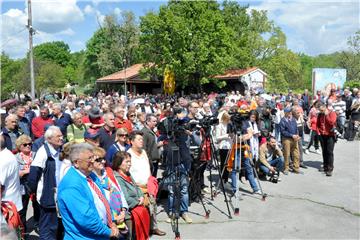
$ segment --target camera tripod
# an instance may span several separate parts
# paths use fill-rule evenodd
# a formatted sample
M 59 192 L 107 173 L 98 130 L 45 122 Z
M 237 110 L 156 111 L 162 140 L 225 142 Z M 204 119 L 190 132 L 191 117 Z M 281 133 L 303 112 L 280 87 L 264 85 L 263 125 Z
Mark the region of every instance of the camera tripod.
M 231 220 L 232 216 L 230 210 L 229 204 L 225 190 L 225 188 L 224 183 L 222 179 L 222 175 L 219 163 L 218 157 L 216 153 L 214 142 L 212 137 L 210 133 L 211 128 L 207 127 L 202 129 L 203 137 L 202 142 L 200 146 L 200 152 L 198 158 L 198 162 L 200 162 L 201 155 L 202 153 L 207 154 L 208 154 L 208 150 L 210 154 L 209 159 L 208 163 L 201 163 L 204 164 L 208 164 L 209 168 L 210 176 L 210 182 L 211 200 L 214 200 L 214 193 L 212 181 L 213 179 L 212 169 L 214 166 L 216 170 L 217 169 L 219 176 L 219 184 L 221 184 L 224 197 L 228 212 L 228 216 Z M 201 189 L 200 190 L 200 196 L 199 196 L 204 208 L 206 215 L 207 218 L 209 213 L 210 215 L 210 211 L 206 210 L 205 206 L 203 202 L 201 193 Z M 197 184 L 197 188 L 201 187 L 200 184 Z

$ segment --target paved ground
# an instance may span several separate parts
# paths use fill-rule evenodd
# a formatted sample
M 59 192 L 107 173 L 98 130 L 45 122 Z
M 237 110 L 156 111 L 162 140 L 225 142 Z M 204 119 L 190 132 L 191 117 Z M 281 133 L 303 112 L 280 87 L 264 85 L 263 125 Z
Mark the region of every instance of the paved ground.
M 183 220 L 179 220 L 179 228 L 182 239 L 252 239 L 256 238 L 269 239 L 360 239 L 360 226 L 359 175 L 360 141 L 348 142 L 341 140 L 335 146 L 335 167 L 333 177 L 327 177 L 318 171 L 322 160 L 321 155 L 313 153 L 304 156 L 305 163 L 310 167 L 304 170 L 305 175 L 295 175 L 291 173 L 287 176 L 281 175 L 282 181 L 277 184 L 261 181 L 264 190 L 268 195 L 265 201 L 261 201 L 261 196 L 248 193 L 251 189 L 248 183 L 240 185 L 244 189 L 242 199 L 239 204 L 240 208 L 240 215 L 228 218 L 226 206 L 223 195 L 217 196 L 212 202 L 207 195 L 206 205 L 211 211 L 209 219 L 204 219 L 204 212 L 201 205 L 196 203 L 192 204 L 190 208 L 190 216 L 194 220 L 194 224 L 185 224 Z M 175 239 L 170 224 L 165 222 L 167 216 L 160 205 L 158 215 L 159 227 L 167 232 L 166 237 L 152 237 L 152 239 Z M 33 239 L 38 239 L 34 235 Z

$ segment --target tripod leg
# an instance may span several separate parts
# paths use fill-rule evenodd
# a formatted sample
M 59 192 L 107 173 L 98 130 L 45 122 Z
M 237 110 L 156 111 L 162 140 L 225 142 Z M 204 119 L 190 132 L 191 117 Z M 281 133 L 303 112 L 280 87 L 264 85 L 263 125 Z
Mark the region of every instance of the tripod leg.
M 255 167 L 254 163 L 252 159 L 250 159 L 252 168 L 254 172 L 255 176 L 257 180 L 257 182 L 259 186 L 262 196 L 262 201 L 266 201 L 265 200 L 267 196 L 267 194 L 263 192 L 263 190 L 259 179 L 258 174 Z

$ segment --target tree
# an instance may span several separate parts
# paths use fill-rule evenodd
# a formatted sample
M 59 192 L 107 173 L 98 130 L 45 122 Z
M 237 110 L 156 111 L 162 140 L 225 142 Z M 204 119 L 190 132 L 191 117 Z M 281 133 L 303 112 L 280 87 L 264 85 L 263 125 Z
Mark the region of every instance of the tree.
M 56 42 L 51 42 L 43 43 L 34 47 L 34 58 L 36 62 L 37 60 L 44 61 L 50 61 L 55 63 L 63 67 L 66 67 L 69 62 L 71 58 L 70 49 L 68 45 L 62 41 L 54 41 Z
M 3 100 L 9 98 L 14 94 L 26 93 L 30 87 L 30 82 L 28 72 L 28 66 L 26 59 L 13 60 L 8 57 L 5 53 L 1 53 L 1 99 Z
M 342 51 L 340 55 L 338 60 L 338 64 L 343 68 L 347 68 L 347 80 L 350 81 L 359 81 L 360 83 L 360 30 L 353 35 L 348 38 L 348 44 L 349 50 L 347 51 Z
M 131 65 L 138 62 L 138 58 L 139 30 L 138 26 L 135 22 L 135 17 L 133 13 L 124 11 L 119 19 L 114 15 L 106 16 L 103 26 L 95 32 L 92 38 L 88 42 L 85 57 L 85 78 L 93 80 L 101 76 L 113 73 Z
M 57 90 L 61 88 L 65 87 L 66 81 L 64 72 L 63 68 L 59 65 L 55 63 L 47 61 L 43 61 L 45 62 L 37 62 L 36 66 L 35 67 L 35 80 L 37 96 L 40 96 L 49 91 L 49 92 Z
M 211 79 L 211 75 L 221 73 L 230 65 L 231 61 L 232 44 L 230 36 L 232 32 L 230 28 L 226 26 L 219 5 L 216 1 L 171 1 L 165 6 L 161 6 L 158 13 L 151 12 L 141 18 L 140 28 L 141 32 L 140 41 L 142 56 L 145 61 L 155 63 L 152 67 L 160 69 L 161 74 L 167 66 L 175 75 L 177 85 L 183 88 L 187 86 L 196 86 L 198 91 L 202 89 L 197 87 L 212 81 L 219 85 L 224 84 L 216 79 Z

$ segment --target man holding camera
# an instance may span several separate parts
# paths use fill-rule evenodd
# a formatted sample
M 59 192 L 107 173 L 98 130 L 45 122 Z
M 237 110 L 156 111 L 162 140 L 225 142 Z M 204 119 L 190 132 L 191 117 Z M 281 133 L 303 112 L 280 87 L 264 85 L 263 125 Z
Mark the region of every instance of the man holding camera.
M 334 155 L 333 156 L 334 146 L 336 141 L 334 129 L 336 129 L 336 124 L 337 116 L 335 112 L 331 108 L 327 107 L 324 103 L 320 103 L 319 108 L 319 113 L 317 119 L 317 131 L 320 137 L 320 141 L 322 150 L 323 162 L 323 169 L 325 173 L 328 177 L 332 176 L 333 169 Z
M 275 180 L 276 178 L 276 182 L 280 180 L 279 176 L 280 172 L 283 168 L 284 162 L 283 154 L 280 148 L 278 147 L 276 139 L 272 136 L 268 136 L 266 144 L 261 144 L 259 151 L 260 168 L 266 175 L 271 177 L 270 180 L 274 179 Z

